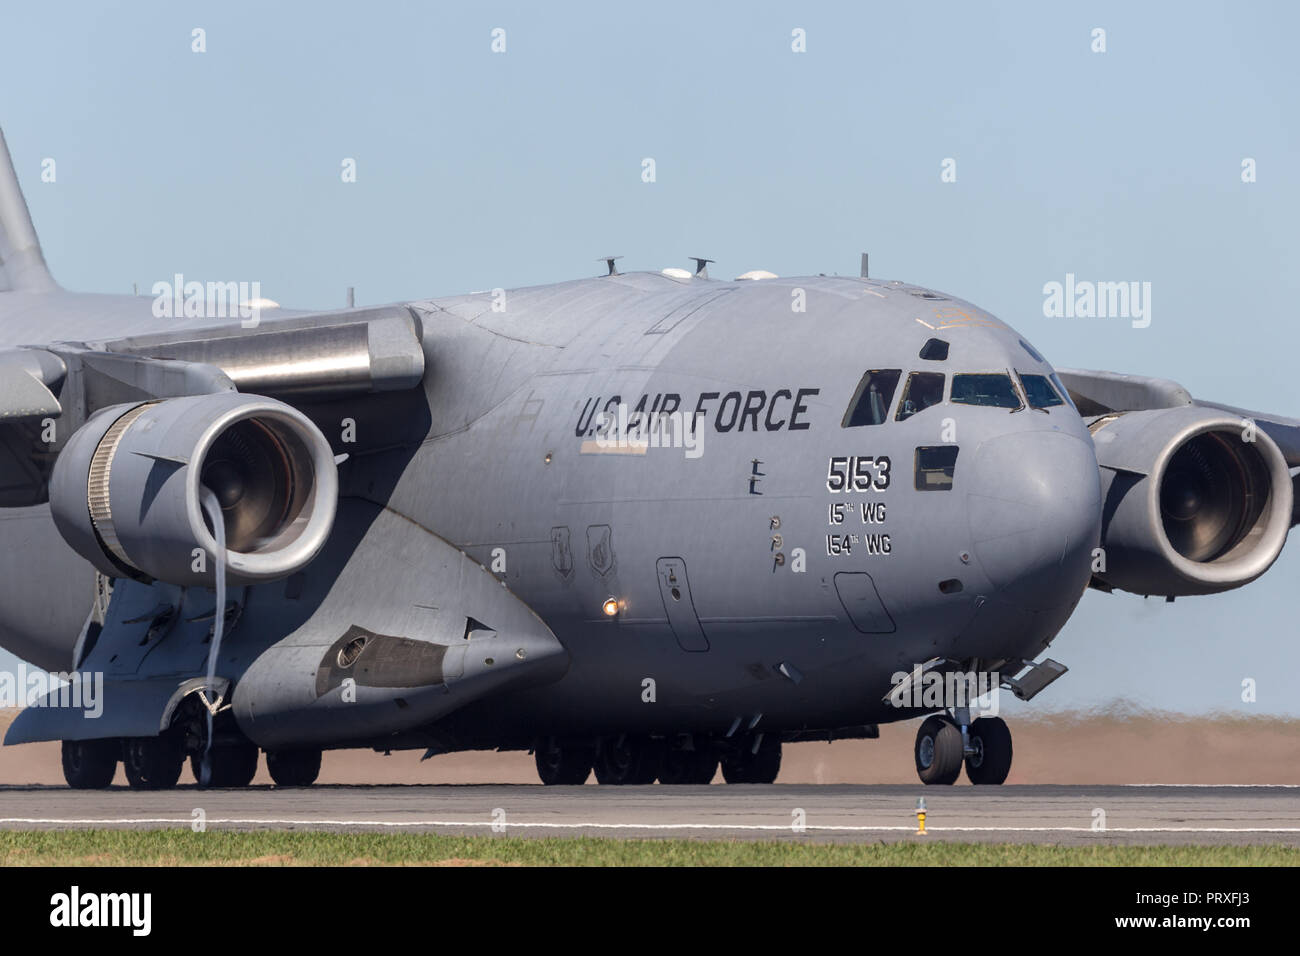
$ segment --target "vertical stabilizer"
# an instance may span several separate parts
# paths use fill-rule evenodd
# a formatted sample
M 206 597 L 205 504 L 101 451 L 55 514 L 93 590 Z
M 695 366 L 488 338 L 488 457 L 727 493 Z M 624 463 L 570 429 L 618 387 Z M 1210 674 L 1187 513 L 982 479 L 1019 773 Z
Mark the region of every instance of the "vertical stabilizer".
M 58 288 L 48 270 L 17 177 L 2 130 L 0 130 L 0 291 L 49 292 Z

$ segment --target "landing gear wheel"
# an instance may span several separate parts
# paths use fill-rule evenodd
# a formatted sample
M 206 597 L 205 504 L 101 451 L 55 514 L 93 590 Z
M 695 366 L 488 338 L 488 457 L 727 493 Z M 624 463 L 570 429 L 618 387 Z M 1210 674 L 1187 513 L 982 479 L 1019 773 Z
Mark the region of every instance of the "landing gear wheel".
M 691 742 L 691 750 L 684 747 L 671 747 L 666 750 L 658 776 L 659 783 L 667 785 L 706 785 L 711 783 L 718 769 L 719 757 L 706 737 L 696 737 Z
M 922 782 L 928 785 L 952 785 L 959 776 L 963 761 L 963 743 L 960 730 L 948 716 L 936 714 L 926 718 L 919 728 L 916 739 L 914 753 L 917 772 Z
M 538 743 L 535 749 L 535 760 L 538 774 L 542 783 L 547 786 L 562 785 L 583 785 L 590 775 L 596 758 L 595 750 L 588 747 L 561 746 L 552 738 Z
M 739 750 L 722 758 L 721 767 L 725 781 L 729 784 L 772 784 L 778 776 L 781 763 L 782 746 L 779 739 L 766 735 L 761 738 L 756 754 L 752 741 L 743 741 Z
M 122 756 L 124 769 L 130 787 L 134 789 L 151 790 L 168 789 L 175 786 L 180 776 L 184 761 L 184 754 L 179 742 L 172 734 L 165 734 L 157 737 L 137 737 L 125 739 Z
M 652 784 L 659 772 L 662 752 L 659 744 L 650 738 L 641 736 L 625 735 L 621 737 L 602 739 L 597 751 L 594 769 L 598 782 L 603 785 L 643 785 Z
M 320 750 L 305 749 L 307 750 L 290 750 L 266 751 L 266 765 L 269 773 L 276 785 L 283 787 L 304 787 L 312 785 L 316 781 L 321 768 L 322 754 Z
M 121 749 L 119 740 L 106 739 L 71 741 L 62 741 L 62 766 L 66 782 L 72 789 L 101 789 L 109 787 L 115 775 Z
M 190 756 L 190 767 L 196 781 L 205 788 L 235 788 L 248 786 L 256 773 L 259 753 L 257 746 L 248 742 L 213 747 L 206 753 L 200 752 Z M 203 772 L 205 761 L 209 772 L 206 779 Z
M 968 737 L 973 752 L 965 757 L 966 774 L 972 784 L 997 785 L 1004 782 L 1010 771 L 1013 754 L 1011 733 L 1005 722 L 999 717 L 979 717 L 968 727 Z

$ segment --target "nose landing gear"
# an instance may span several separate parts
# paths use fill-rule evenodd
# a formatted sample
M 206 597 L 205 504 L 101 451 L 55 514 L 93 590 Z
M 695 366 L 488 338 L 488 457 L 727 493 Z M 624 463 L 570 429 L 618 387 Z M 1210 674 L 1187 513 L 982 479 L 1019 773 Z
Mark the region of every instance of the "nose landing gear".
M 969 727 L 967 733 L 969 748 L 965 756 L 965 764 L 968 779 L 974 784 L 1000 784 L 1004 782 L 1011 767 L 1013 752 L 1011 734 L 1005 722 L 997 717 L 986 716 L 976 719 Z
M 914 748 L 914 755 L 917 772 L 922 782 L 928 785 L 949 785 L 955 782 L 961 771 L 963 755 L 962 735 L 955 723 L 946 715 L 932 715 L 924 720 L 918 731 Z
M 970 722 L 968 711 L 962 710 L 956 719 L 946 714 L 931 715 L 924 720 L 918 730 L 914 748 L 916 768 L 921 781 L 928 785 L 949 785 L 955 783 L 964 763 L 968 779 L 975 785 L 994 785 L 1004 783 L 1012 763 L 1013 750 L 1010 730 L 1001 718 L 986 716 Z

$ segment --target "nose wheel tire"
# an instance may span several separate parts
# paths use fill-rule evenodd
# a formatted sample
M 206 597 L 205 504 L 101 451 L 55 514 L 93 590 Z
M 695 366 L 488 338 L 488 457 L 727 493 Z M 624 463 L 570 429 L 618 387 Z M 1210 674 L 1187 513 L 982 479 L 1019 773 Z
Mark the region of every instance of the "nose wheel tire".
M 958 779 L 963 763 L 963 744 L 961 732 L 954 722 L 945 715 L 936 714 L 926 718 L 918 729 L 914 751 L 917 772 L 922 782 L 928 785 L 951 785 Z
M 321 768 L 322 754 L 321 750 L 282 750 L 266 752 L 266 764 L 269 773 L 276 785 L 283 787 L 304 787 L 312 785 L 316 781 Z
M 206 753 L 196 753 L 190 756 L 191 771 L 196 781 L 202 786 L 209 788 L 235 788 L 248 786 L 256 773 L 259 753 L 258 748 L 253 743 L 214 746 Z M 205 780 L 204 763 L 209 771 Z
M 128 783 L 132 789 L 157 790 L 173 788 L 179 779 L 184 762 L 184 753 L 179 741 L 169 733 L 158 737 L 125 738 L 123 749 L 123 764 Z
M 645 785 L 653 783 L 660 769 L 661 751 L 659 745 L 649 737 L 626 735 L 619 738 L 609 738 L 602 740 L 597 751 L 594 769 L 598 782 L 603 785 Z
M 66 782 L 74 789 L 101 789 L 109 787 L 115 775 L 121 747 L 118 740 L 110 739 L 62 741 L 62 766 Z
M 724 756 L 721 761 L 721 767 L 724 778 L 728 784 L 772 784 L 777 779 L 781 763 L 781 740 L 765 735 L 760 742 L 757 752 L 755 754 L 752 742 L 744 743 L 737 752 Z
M 966 774 L 972 784 L 998 785 L 1004 782 L 1009 773 L 1013 755 L 1011 734 L 1005 722 L 997 717 L 980 717 L 970 724 L 967 734 L 973 752 L 965 757 Z
M 553 740 L 546 740 L 538 743 L 535 749 L 535 760 L 538 774 L 542 783 L 547 786 L 564 785 L 583 785 L 591 773 L 596 754 L 594 749 L 581 747 L 562 746 Z

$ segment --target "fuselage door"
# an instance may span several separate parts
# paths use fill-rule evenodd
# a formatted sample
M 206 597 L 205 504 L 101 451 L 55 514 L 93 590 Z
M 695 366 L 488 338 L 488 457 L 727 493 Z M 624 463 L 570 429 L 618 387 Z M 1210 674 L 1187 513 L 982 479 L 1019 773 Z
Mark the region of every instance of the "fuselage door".
M 686 651 L 701 652 L 709 650 L 709 644 L 697 615 L 687 577 L 685 561 L 679 557 L 662 557 L 657 562 L 657 572 L 660 591 L 668 621 L 681 648 Z
M 867 572 L 839 572 L 834 575 L 834 584 L 845 611 L 854 627 L 861 633 L 874 634 L 895 633 L 896 625 L 880 597 L 872 577 Z

